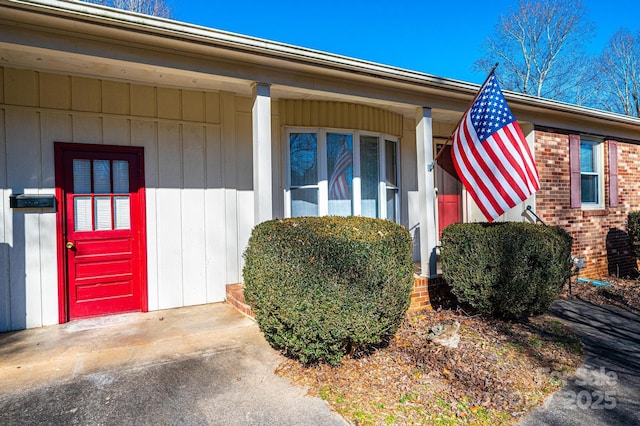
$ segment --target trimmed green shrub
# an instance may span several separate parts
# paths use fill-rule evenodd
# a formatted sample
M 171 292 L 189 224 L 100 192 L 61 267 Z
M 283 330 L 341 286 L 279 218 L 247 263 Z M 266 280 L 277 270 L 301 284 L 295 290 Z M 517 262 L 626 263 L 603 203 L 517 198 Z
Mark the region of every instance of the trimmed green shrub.
M 340 217 L 329 216 L 270 220 L 254 227 L 244 256 L 245 265 L 243 270 L 246 302 L 251 306 L 261 330 L 270 344 L 305 363 L 326 362 L 337 365 L 346 353 L 361 353 L 377 346 L 386 344 L 396 332 L 408 309 L 413 285 L 412 240 L 407 230 L 391 221 L 358 217 Z
M 627 221 L 628 237 L 631 253 L 635 258 L 640 258 L 640 212 L 629 212 L 628 215 Z
M 572 266 L 571 257 L 572 237 L 563 229 L 527 223 L 504 222 L 491 224 L 475 223 L 450 225 L 443 230 L 441 256 L 443 276 L 460 302 L 466 302 L 482 313 L 497 317 L 512 319 L 521 319 L 544 313 L 558 296 L 571 274 Z

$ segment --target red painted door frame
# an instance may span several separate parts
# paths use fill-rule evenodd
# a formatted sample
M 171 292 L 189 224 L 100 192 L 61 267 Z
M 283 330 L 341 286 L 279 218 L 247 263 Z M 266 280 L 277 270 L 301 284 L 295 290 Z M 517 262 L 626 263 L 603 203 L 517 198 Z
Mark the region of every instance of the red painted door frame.
M 136 237 L 139 259 L 138 279 L 140 280 L 140 310 L 144 312 L 148 311 L 148 305 L 146 245 L 146 212 L 144 172 L 144 148 L 140 147 L 84 144 L 55 142 L 54 147 L 56 194 L 57 207 L 56 220 L 57 246 L 59 323 L 69 322 L 69 273 L 67 269 L 68 261 L 67 237 L 66 233 L 67 215 L 65 188 L 65 172 L 64 167 L 65 153 L 70 151 L 77 152 L 111 154 L 118 153 L 135 155 L 138 168 L 138 183 L 137 188 L 130 188 L 131 194 L 135 191 L 138 198 L 138 208 L 131 212 L 139 224 Z
M 463 218 L 462 213 L 462 185 L 456 171 L 451 158 L 451 146 L 446 146 L 444 153 L 439 161 L 435 171 L 438 190 L 437 198 L 438 220 L 438 239 L 441 239 L 443 229 L 450 224 L 461 223 Z M 442 146 L 438 144 L 437 148 L 438 152 Z

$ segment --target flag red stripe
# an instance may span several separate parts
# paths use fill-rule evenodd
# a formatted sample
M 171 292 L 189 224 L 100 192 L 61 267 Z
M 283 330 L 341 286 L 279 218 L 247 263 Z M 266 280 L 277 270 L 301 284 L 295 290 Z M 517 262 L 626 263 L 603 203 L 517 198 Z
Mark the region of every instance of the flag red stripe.
M 463 152 L 458 152 L 456 144 L 451 151 L 454 166 L 462 183 L 474 200 L 481 199 L 476 191 L 475 180 L 472 174 L 467 173 L 468 167 L 465 165 L 464 170 L 461 165 L 465 164 L 466 159 Z M 476 202 L 485 217 L 490 217 L 494 215 L 490 212 L 489 212 L 485 203 Z M 472 184 L 467 177 L 474 179 L 474 183 Z
M 489 146 L 487 150 L 493 161 L 500 170 L 504 178 L 509 184 L 511 188 L 517 195 L 516 203 L 529 197 L 523 192 L 529 189 L 527 183 L 527 179 L 522 169 L 522 166 L 513 155 L 514 148 L 507 138 L 506 144 L 500 130 L 490 137 L 482 144 Z M 504 157 L 504 161 L 498 156 L 499 152 Z M 510 165 L 510 170 L 507 170 L 506 164 Z
M 461 128 L 456 132 L 457 136 L 456 140 L 461 141 L 462 147 L 454 145 L 454 150 L 462 161 L 465 171 L 457 170 L 467 190 L 472 193 L 472 197 L 476 200 L 485 199 L 492 209 L 496 212 L 502 211 L 503 209 L 485 184 L 485 179 L 479 175 L 471 163 L 469 156 L 474 149 L 468 138 L 461 138 L 460 135 L 461 130 L 465 135 L 468 133 L 467 122 L 470 117 L 466 116 L 461 124 Z M 477 202 L 478 206 L 485 211 L 489 210 L 485 204 L 487 203 Z M 471 179 L 474 183 L 470 182 Z
M 347 146 L 343 145 L 337 155 L 338 157 L 334 165 L 334 169 L 330 178 L 329 185 L 329 198 L 333 200 L 342 200 L 350 198 L 350 194 L 346 176 L 346 172 L 352 164 L 351 154 Z
M 485 149 L 486 155 L 482 159 L 492 171 L 493 177 L 492 181 L 498 189 L 510 208 L 516 205 L 518 199 L 526 198 L 519 185 L 508 171 L 492 145 L 489 141 L 492 141 L 501 148 L 505 148 L 499 135 L 497 133 L 487 138 L 489 139 L 481 144 Z M 509 194 L 509 189 L 516 194 Z M 491 159 L 490 163 L 486 160 Z M 507 153 L 503 151 L 503 154 Z
M 332 187 L 332 193 L 329 199 L 339 199 L 341 200 L 350 198 L 349 195 L 348 187 L 345 174 L 341 174 L 339 178 L 334 181 L 334 185 Z
M 529 197 L 523 191 L 531 192 L 533 189 L 531 185 L 531 180 L 527 170 L 528 168 L 526 162 L 522 157 L 522 150 L 520 144 L 517 139 L 514 138 L 512 132 L 513 126 L 510 124 L 501 129 L 503 131 L 504 137 L 500 138 L 500 145 L 505 155 L 505 157 L 519 178 L 518 187 L 521 191 L 520 198 L 521 201 Z
M 520 165 L 520 169 L 519 171 L 525 180 L 524 181 L 526 184 L 528 192 L 532 193 L 537 190 L 537 181 L 535 178 L 535 172 L 531 171 L 532 164 L 526 161 L 524 156 L 527 155 L 524 149 L 523 144 L 510 132 L 505 132 L 506 135 L 510 142 L 512 147 L 515 152 L 520 157 L 516 158 Z
M 532 185 L 532 192 L 539 190 L 539 181 L 537 168 L 533 160 L 533 156 L 525 137 L 520 127 L 518 126 L 509 126 L 509 135 L 512 141 L 512 144 L 518 148 L 522 159 L 526 166 L 525 170 L 529 178 L 529 181 Z M 515 130 L 516 135 L 513 135 L 512 130 Z
M 494 187 L 491 179 L 486 174 L 478 162 L 473 154 L 477 149 L 474 143 L 470 138 L 468 133 L 469 129 L 465 124 L 462 129 L 465 136 L 462 140 L 466 149 L 462 151 L 466 160 L 467 173 L 472 176 L 475 183 L 476 191 L 474 191 L 482 197 L 480 201 L 486 200 L 490 204 L 493 211 L 497 213 L 504 210 L 507 205 L 502 197 L 498 198 L 499 194 L 498 190 Z M 467 154 L 472 154 L 471 156 Z
M 486 142 L 482 144 L 472 136 L 471 131 L 475 135 L 473 128 L 469 129 L 470 123 L 465 123 L 462 128 L 464 132 L 469 151 L 473 156 L 476 162 L 480 167 L 484 173 L 486 179 L 481 178 L 477 172 L 476 168 L 468 169 L 477 176 L 476 180 L 482 183 L 482 187 L 486 189 L 482 191 L 486 198 L 492 197 L 496 202 L 496 211 L 506 210 L 502 203 L 510 208 L 515 205 L 512 198 L 501 184 L 495 173 L 496 164 L 487 162 L 487 156 L 482 153 L 491 155 L 484 149 Z M 485 182 L 492 185 L 492 189 L 488 188 Z M 503 203 L 495 196 L 499 195 Z M 479 147 L 483 148 L 481 153 Z

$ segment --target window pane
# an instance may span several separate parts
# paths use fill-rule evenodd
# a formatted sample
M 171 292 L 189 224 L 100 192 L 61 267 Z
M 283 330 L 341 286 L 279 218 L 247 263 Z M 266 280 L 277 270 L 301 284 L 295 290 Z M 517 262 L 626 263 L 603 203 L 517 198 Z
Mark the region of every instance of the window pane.
M 386 184 L 389 186 L 398 187 L 397 172 L 396 144 L 396 143 L 392 141 L 387 140 L 385 143 L 385 162 Z
M 75 194 L 87 194 L 91 193 L 91 183 L 90 160 L 74 159 L 73 162 L 73 169 L 74 191 Z
M 350 199 L 344 200 L 340 200 L 328 199 L 328 214 L 336 216 L 352 216 L 352 203 Z
M 95 230 L 112 230 L 111 213 L 111 197 L 106 197 L 95 197 L 94 201 L 95 221 Z
M 305 188 L 303 189 L 293 189 L 290 191 L 291 195 L 291 217 L 310 216 L 318 216 L 318 190 L 315 188 Z
M 113 163 L 113 193 L 129 193 L 129 165 L 128 161 L 114 160 Z
M 353 162 L 352 155 L 353 143 L 351 134 L 335 134 L 329 133 L 327 136 L 327 165 L 328 187 L 328 198 L 329 200 L 328 211 L 330 215 L 352 215 L 352 206 L 351 202 L 353 169 Z
M 581 201 L 584 203 L 598 203 L 598 175 L 581 175 Z
M 363 216 L 375 218 L 378 217 L 379 187 L 380 182 L 379 171 L 379 145 L 377 137 L 367 136 L 362 136 L 360 140 L 360 149 L 361 187 L 362 199 L 361 210 Z
M 581 142 L 580 147 L 580 156 L 581 172 L 595 172 L 596 170 L 595 161 L 596 159 L 594 154 L 595 144 L 589 143 Z
M 129 196 L 114 196 L 114 229 L 130 229 L 130 203 Z
M 387 215 L 386 219 L 395 222 L 397 221 L 396 213 L 397 209 L 397 195 L 398 189 L 386 189 L 386 205 Z
M 91 200 L 91 196 L 87 197 L 74 197 L 74 227 L 75 231 L 92 231 L 92 221 Z
M 94 193 L 99 194 L 105 194 L 111 192 L 110 166 L 110 160 L 94 160 L 93 165 Z
M 317 185 L 317 135 L 310 133 L 290 133 L 290 148 L 291 186 Z

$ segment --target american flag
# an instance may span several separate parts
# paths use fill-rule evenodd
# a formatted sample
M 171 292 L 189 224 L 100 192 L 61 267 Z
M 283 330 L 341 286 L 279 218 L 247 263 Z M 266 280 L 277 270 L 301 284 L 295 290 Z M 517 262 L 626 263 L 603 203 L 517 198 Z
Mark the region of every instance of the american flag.
M 509 108 L 500 88 L 494 73 L 492 72 L 478 94 L 471 107 L 465 114 L 453 136 L 452 158 L 456 169 L 465 187 L 489 222 L 528 198 L 539 189 L 539 180 L 537 170 L 530 149 L 520 128 Z
M 329 199 L 334 200 L 345 200 L 350 199 L 350 193 L 347 181 L 346 172 L 352 164 L 352 158 L 351 153 L 346 143 L 343 143 L 336 156 L 332 174 L 329 181 Z

